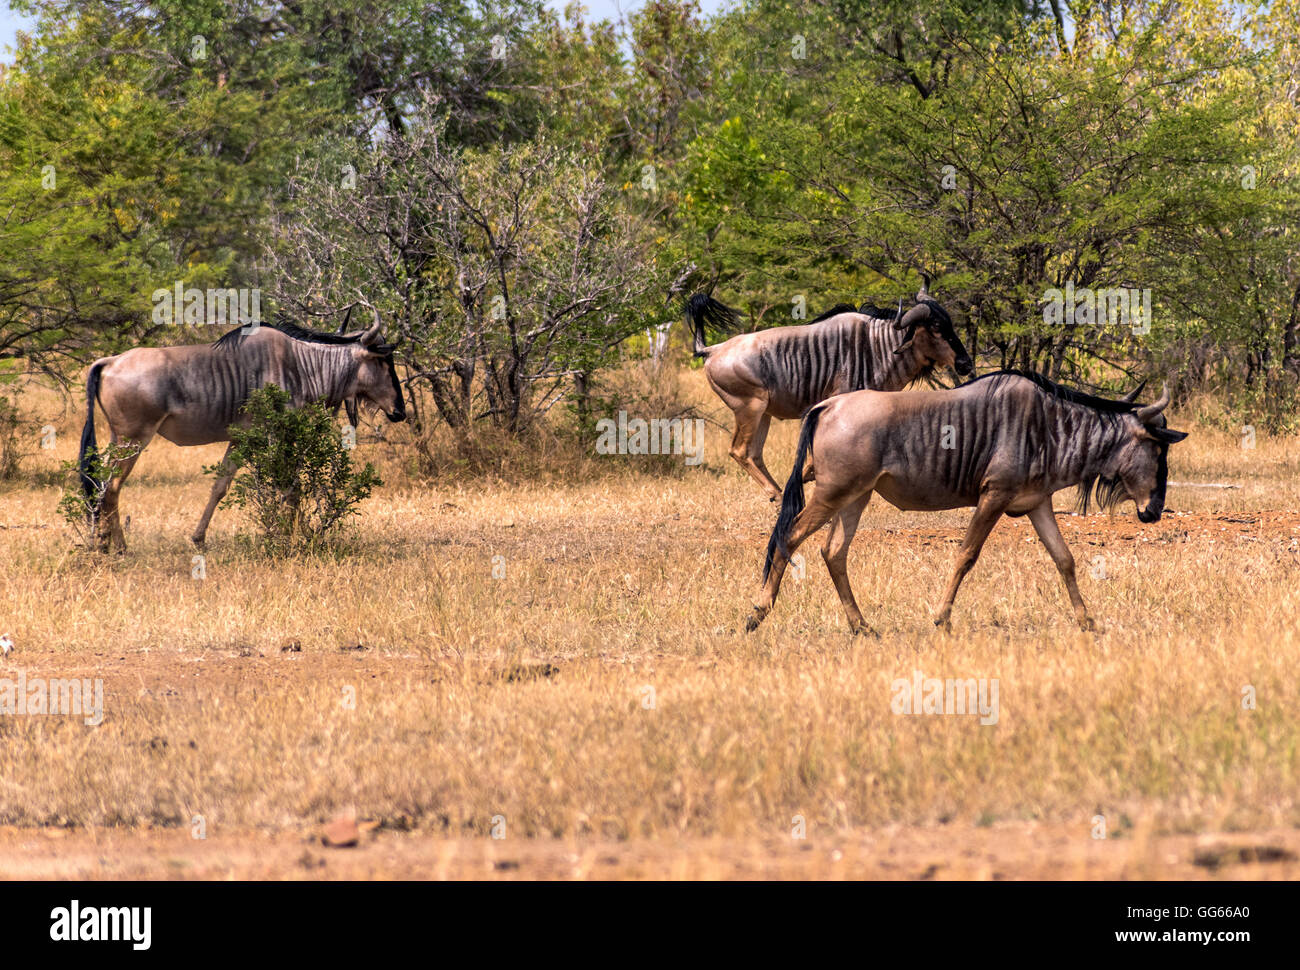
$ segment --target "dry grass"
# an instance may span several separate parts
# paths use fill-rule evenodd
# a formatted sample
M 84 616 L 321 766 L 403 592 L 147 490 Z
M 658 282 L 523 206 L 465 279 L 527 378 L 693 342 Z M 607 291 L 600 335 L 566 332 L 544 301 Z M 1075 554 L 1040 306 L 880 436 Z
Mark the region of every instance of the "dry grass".
M 70 718 L 0 716 L 0 826 L 189 826 L 201 814 L 212 833 L 304 832 L 350 806 L 388 829 L 459 838 L 485 838 L 503 815 L 508 839 L 623 839 L 661 854 L 682 838 L 750 848 L 790 837 L 794 816 L 804 817 L 809 838 L 866 838 L 888 826 L 977 829 L 1044 824 L 1089 844 L 1093 815 L 1106 815 L 1109 837 L 1298 827 L 1300 598 L 1300 442 L 1262 437 L 1250 452 L 1233 436 L 1202 429 L 1172 451 L 1171 480 L 1240 484 L 1240 489 L 1170 488 L 1171 516 L 1145 527 L 1131 514 L 1061 518 L 1099 634 L 1077 632 L 1056 572 L 1026 522 L 1003 520 L 958 599 L 951 635 L 934 632 L 928 610 L 943 586 L 967 513 L 904 514 L 877 500 L 868 509 L 848 566 L 861 604 L 882 639 L 852 639 L 814 545 L 803 580 L 788 581 L 774 613 L 756 635 L 741 632 L 775 510 L 725 456 L 727 435 L 710 427 L 703 465 L 668 476 L 640 473 L 635 459 L 587 458 L 541 483 L 466 475 L 416 479 L 400 429 L 359 446 L 389 484 L 367 503 L 344 555 L 285 561 L 258 557 L 237 536 L 239 513 L 220 510 L 209 533 L 205 580 L 193 580 L 188 536 L 208 490 L 198 469 L 220 457 L 220 447 L 181 450 L 161 441 L 146 451 L 122 497 L 130 552 L 108 560 L 74 550 L 54 512 L 58 489 L 35 483 L 72 455 L 80 424 L 50 393 L 24 395 L 38 422 L 59 427 L 59 447 L 27 461 L 26 478 L 0 491 L 0 629 L 16 642 L 0 676 L 103 677 L 107 717 L 97 729 Z M 921 669 L 927 677 L 999 679 L 1000 720 L 994 727 L 963 716 L 900 717 L 891 711 L 891 682 Z M 767 450 L 773 470 L 788 468 L 796 426 L 775 427 Z M 698 372 L 683 377 L 688 399 L 721 417 Z M 662 873 L 727 874 L 727 870 L 663 864 Z M 1257 709 L 1242 710 L 1244 686 L 1255 688 Z M 1088 576 L 1100 556 L 1107 578 Z

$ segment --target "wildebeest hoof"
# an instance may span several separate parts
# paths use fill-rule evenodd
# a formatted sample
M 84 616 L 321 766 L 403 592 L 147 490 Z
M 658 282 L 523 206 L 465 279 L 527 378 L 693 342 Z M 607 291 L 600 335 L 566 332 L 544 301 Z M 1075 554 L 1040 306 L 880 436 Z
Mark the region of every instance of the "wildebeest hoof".
M 205 536 L 198 535 L 191 537 L 191 541 L 194 546 L 199 549 L 203 549 L 205 545 Z
M 881 635 L 875 630 L 865 623 L 858 623 L 860 624 L 851 625 L 850 630 L 851 635 L 857 637 L 857 636 L 868 637 L 879 640 Z
M 755 610 L 748 617 L 745 624 L 745 630 L 748 634 L 754 632 L 762 622 L 764 615 Z
M 1079 625 L 1082 632 L 1097 632 L 1098 627 L 1094 620 L 1090 617 L 1085 617 L 1079 621 Z

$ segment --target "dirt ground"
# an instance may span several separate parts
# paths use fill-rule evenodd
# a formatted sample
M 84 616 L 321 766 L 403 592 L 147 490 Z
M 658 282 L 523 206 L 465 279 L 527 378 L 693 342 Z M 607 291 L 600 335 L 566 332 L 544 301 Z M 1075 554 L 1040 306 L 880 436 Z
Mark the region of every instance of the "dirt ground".
M 381 831 L 364 834 L 357 846 L 326 846 L 319 831 L 228 832 L 198 840 L 183 830 L 141 831 L 0 828 L 0 874 L 9 879 L 112 880 L 189 879 L 209 880 L 362 879 L 457 880 L 499 879 L 610 880 L 627 879 L 1064 880 L 1294 880 L 1300 877 L 1300 833 L 1290 830 L 1186 836 L 1146 836 L 1101 840 L 1081 838 L 1077 826 L 996 822 L 984 828 L 963 824 L 932 828 L 894 826 L 870 833 L 829 838 L 705 839 L 650 841 L 496 839 L 449 839 L 422 834 Z

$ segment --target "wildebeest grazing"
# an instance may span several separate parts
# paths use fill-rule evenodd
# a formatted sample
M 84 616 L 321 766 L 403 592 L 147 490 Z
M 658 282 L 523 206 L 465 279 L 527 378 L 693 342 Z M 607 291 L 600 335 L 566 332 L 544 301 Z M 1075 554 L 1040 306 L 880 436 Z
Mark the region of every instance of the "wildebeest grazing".
M 87 376 L 87 415 L 80 446 L 81 479 L 87 496 L 94 496 L 103 484 L 92 479 L 90 461 L 97 448 L 94 424 L 96 400 L 108 418 L 112 443 L 135 448 L 133 453 L 114 462 L 98 508 L 97 541 L 101 551 L 126 547 L 118 516 L 119 493 L 139 455 L 157 433 L 183 447 L 231 440 L 227 428 L 241 420 L 241 411 L 251 392 L 273 382 L 289 394 L 293 408 L 320 401 L 336 410 L 343 402 L 366 401 L 381 409 L 394 422 L 405 420 L 405 403 L 393 360 L 393 346 L 380 343 L 382 326 L 376 310 L 372 327 L 352 335 L 317 333 L 286 322 L 232 330 L 211 344 L 136 349 L 95 361 Z M 222 460 L 223 473 L 213 485 L 210 498 L 191 539 L 201 547 L 211 516 L 235 477 L 228 448 Z
M 773 501 L 782 494 L 763 461 L 763 450 L 771 419 L 799 419 L 814 405 L 836 394 L 868 388 L 894 392 L 929 374 L 937 366 L 953 368 L 962 376 L 972 373 L 974 364 L 956 333 L 950 315 L 922 288 L 913 307 L 893 313 L 865 305 L 858 311 L 844 303 L 806 325 L 788 326 L 739 335 L 713 346 L 705 346 L 705 328 L 734 329 L 738 312 L 703 294 L 696 294 L 687 303 L 688 324 L 693 328 L 695 355 L 706 358 L 704 371 L 712 389 L 735 414 L 736 425 L 729 454 L 765 489 Z
M 821 552 L 854 632 L 869 630 L 853 597 L 846 570 L 847 552 L 862 513 L 874 492 L 902 510 L 934 511 L 969 506 L 976 507 L 934 623 L 947 624 L 958 588 L 1000 515 L 1027 516 L 1060 571 L 1081 627 L 1092 627 L 1075 578 L 1074 560 L 1057 527 L 1051 496 L 1061 488 L 1080 486 L 1079 507 L 1086 509 L 1091 493 L 1103 509 L 1132 498 L 1143 523 L 1158 521 L 1164 507 L 1168 447 L 1187 435 L 1167 428 L 1163 412 L 1170 402 L 1167 387 L 1158 402 L 1143 407 L 1132 403 L 1138 391 L 1120 400 L 1108 400 L 1065 388 L 1037 374 L 1000 370 L 950 390 L 886 393 L 863 391 L 835 397 L 810 411 L 803 421 L 794 467 L 767 550 L 761 594 L 746 625 L 752 632 L 772 609 L 789 556 L 809 536 L 832 521 Z M 809 453 L 817 476 L 812 497 L 805 507 L 802 476 L 803 462 Z

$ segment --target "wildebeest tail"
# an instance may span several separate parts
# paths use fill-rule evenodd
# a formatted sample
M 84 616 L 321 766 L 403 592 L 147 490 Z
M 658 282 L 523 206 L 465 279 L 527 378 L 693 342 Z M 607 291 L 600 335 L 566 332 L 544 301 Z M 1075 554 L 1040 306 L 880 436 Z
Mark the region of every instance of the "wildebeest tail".
M 707 350 L 706 327 L 711 327 L 725 334 L 729 334 L 737 328 L 739 321 L 739 312 L 723 304 L 704 293 L 696 293 L 686 303 L 686 321 L 693 334 L 695 356 L 704 356 Z
M 765 583 L 778 553 L 784 560 L 789 558 L 788 540 L 794 521 L 805 506 L 803 480 L 805 460 L 816 431 L 823 405 L 818 405 L 809 410 L 803 420 L 793 468 L 784 490 L 777 520 L 767 548 L 763 571 L 763 580 Z
M 88 374 L 86 387 L 87 401 L 87 416 L 81 438 L 78 469 L 84 494 L 89 498 L 97 494 L 101 485 L 92 475 L 94 459 L 97 454 L 97 446 L 94 423 L 96 402 L 98 397 L 102 367 L 108 362 L 102 359 L 93 364 Z

